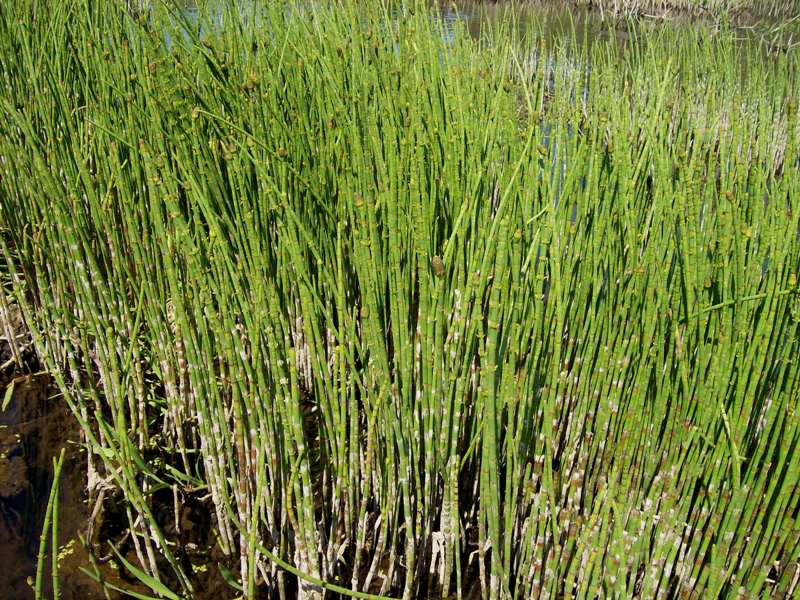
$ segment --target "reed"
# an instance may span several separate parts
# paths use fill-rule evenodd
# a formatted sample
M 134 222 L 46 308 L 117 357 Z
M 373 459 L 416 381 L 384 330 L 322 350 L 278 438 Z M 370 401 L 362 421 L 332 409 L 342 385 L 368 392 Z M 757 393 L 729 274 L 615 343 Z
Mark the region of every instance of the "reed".
M 110 488 L 124 497 L 130 532 L 126 561 L 138 579 L 165 597 L 200 597 L 192 572 L 191 536 L 164 507 L 202 500 L 212 515 L 214 541 L 243 596 L 464 597 L 478 590 L 487 599 L 577 596 L 790 597 L 797 589 L 799 568 L 800 432 L 798 178 L 797 58 L 790 52 L 766 59 L 759 45 L 737 43 L 730 31 L 662 28 L 628 42 L 543 44 L 534 27 L 521 39 L 510 21 L 475 42 L 461 29 L 449 30 L 422 5 L 368 6 L 326 2 L 227 9 L 194 25 L 160 4 L 144 19 L 96 2 L 21 1 L 0 4 L 0 243 L 15 294 L 40 354 L 82 428 L 87 447 L 90 507 Z

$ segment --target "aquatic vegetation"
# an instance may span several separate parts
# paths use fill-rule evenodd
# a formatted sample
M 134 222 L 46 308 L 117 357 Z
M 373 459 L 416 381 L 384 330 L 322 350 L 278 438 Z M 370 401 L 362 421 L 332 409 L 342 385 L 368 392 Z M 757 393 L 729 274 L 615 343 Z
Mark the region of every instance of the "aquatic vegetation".
M 590 7 L 614 16 L 644 17 L 660 17 L 680 15 L 694 15 L 718 17 L 738 16 L 743 15 L 753 18 L 794 18 L 800 15 L 800 4 L 795 0 L 571 0 L 576 6 Z M 564 0 L 537 0 L 543 4 L 550 5 L 564 5 Z
M 38 350 L 86 435 L 90 509 L 113 493 L 124 500 L 130 535 L 119 556 L 137 578 L 165 597 L 193 597 L 198 530 L 180 529 L 183 506 L 207 508 L 221 568 L 246 597 L 270 593 L 367 597 L 514 597 L 792 596 L 800 576 L 800 415 L 800 345 L 797 58 L 789 52 L 766 59 L 759 45 L 738 44 L 730 33 L 665 28 L 627 42 L 563 43 L 552 49 L 501 26 L 478 43 L 459 30 L 450 36 L 424 6 L 384 8 L 345 4 L 269 5 L 257 14 L 230 10 L 194 27 L 163 7 L 142 18 L 85 0 L 68 3 L 29 0 L 0 5 L 0 245 L 14 293 Z

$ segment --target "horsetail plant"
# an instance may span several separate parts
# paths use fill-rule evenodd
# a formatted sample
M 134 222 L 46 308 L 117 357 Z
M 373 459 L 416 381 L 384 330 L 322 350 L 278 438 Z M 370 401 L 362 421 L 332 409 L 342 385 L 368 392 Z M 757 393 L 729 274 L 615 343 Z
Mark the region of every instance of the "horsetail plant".
M 630 40 L 545 41 L 535 24 L 521 34 L 511 21 L 476 41 L 422 4 L 359 6 L 346 2 L 217 6 L 188 18 L 173 5 L 157 3 L 136 14 L 95 3 L 22 0 L 0 5 L 0 241 L 5 274 L 41 357 L 81 427 L 86 446 L 89 507 L 101 511 L 112 497 L 122 499 L 124 543 L 93 530 L 85 542 L 98 551 L 110 544 L 124 567 L 163 597 L 201 597 L 202 544 L 243 597 L 465 598 L 644 597 L 792 597 L 800 579 L 800 415 L 799 176 L 796 56 L 790 52 L 765 59 L 762 45 L 737 41 L 731 31 L 666 26 L 643 33 L 632 25 Z M 207 513 L 211 534 L 182 525 L 189 505 Z

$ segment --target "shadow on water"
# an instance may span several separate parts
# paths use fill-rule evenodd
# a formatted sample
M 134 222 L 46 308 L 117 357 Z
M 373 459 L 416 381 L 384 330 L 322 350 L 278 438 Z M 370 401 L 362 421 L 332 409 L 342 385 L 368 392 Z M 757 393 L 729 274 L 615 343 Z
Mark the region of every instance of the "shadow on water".
M 136 562 L 136 556 L 128 535 L 124 503 L 119 495 L 99 493 L 89 506 L 87 498 L 87 459 L 79 426 L 49 375 L 43 372 L 30 343 L 30 337 L 18 308 L 10 301 L 5 309 L 0 302 L 0 496 L 0 600 L 33 598 L 40 542 L 48 500 L 53 483 L 53 459 L 65 452 L 59 484 L 58 532 L 59 596 L 60 600 L 115 600 L 131 596 L 117 591 L 123 589 L 146 598 L 153 596 L 132 575 L 119 568 L 108 546 L 112 542 L 128 561 Z M 228 598 L 230 589 L 219 572 L 202 566 L 222 559 L 206 549 L 213 547 L 206 507 L 187 502 L 181 510 L 181 540 L 193 540 L 198 548 L 194 562 L 201 567 L 195 578 L 198 588 L 204 591 L 195 598 Z M 43 598 L 53 598 L 51 533 L 48 528 L 42 583 Z M 164 503 L 153 502 L 157 514 L 164 511 Z M 87 540 L 93 555 L 93 561 L 83 540 Z M 110 586 L 104 590 L 97 576 Z M 13 352 L 9 339 L 14 340 L 17 352 Z
M 48 375 L 41 372 L 29 343 L 19 343 L 19 339 L 27 337 L 18 311 L 12 303 L 6 312 L 0 307 L 0 397 L 6 401 L 0 415 L 0 597 L 18 599 L 33 598 L 40 536 L 53 478 L 52 461 L 64 447 L 66 451 L 60 483 L 58 527 L 59 531 L 60 596 L 62 600 L 91 600 L 105 598 L 98 586 L 79 569 L 90 564 L 77 535 L 84 529 L 88 516 L 84 501 L 85 479 L 85 455 L 78 443 L 80 437 L 77 423 L 57 393 Z M 43 586 L 44 597 L 52 597 L 51 551 L 48 545 L 46 552 Z M 23 348 L 16 362 L 8 340 L 9 332 Z
M 100 586 L 82 570 L 90 568 L 91 560 L 79 536 L 85 535 L 89 514 L 86 504 L 86 455 L 81 444 L 80 429 L 48 374 L 43 372 L 31 347 L 30 339 L 19 311 L 15 305 L 9 303 L 6 307 L 0 306 L 0 399 L 3 405 L 0 411 L 0 599 L 33 598 L 41 534 L 53 479 L 53 460 L 64 450 L 64 460 L 59 483 L 58 532 L 59 596 L 61 600 L 94 600 L 123 598 L 122 594 L 109 590 L 106 595 Z M 53 598 L 52 567 L 52 550 L 48 531 L 41 590 L 44 598 Z M 110 562 L 97 567 L 106 582 L 136 590 L 135 582 L 124 580 Z M 13 353 L 9 339 L 13 339 L 19 351 Z

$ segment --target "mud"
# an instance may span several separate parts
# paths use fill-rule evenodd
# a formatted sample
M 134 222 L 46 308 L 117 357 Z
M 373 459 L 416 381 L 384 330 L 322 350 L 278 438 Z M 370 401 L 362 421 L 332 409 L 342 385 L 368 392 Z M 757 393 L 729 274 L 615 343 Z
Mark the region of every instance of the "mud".
M 33 598 L 40 538 L 53 477 L 53 459 L 66 449 L 60 484 L 58 523 L 59 590 L 62 600 L 91 600 L 105 598 L 102 587 L 80 569 L 91 569 L 91 560 L 79 536 L 86 530 L 87 512 L 85 501 L 86 456 L 81 444 L 80 430 L 47 373 L 43 372 L 34 352 L 20 312 L 13 303 L 0 303 L 0 400 L 5 406 L 0 412 L 0 598 L 26 599 Z M 44 598 L 52 597 L 51 548 L 47 545 L 43 584 Z M 115 571 L 108 566 L 100 572 L 109 581 L 121 582 Z
M 0 399 L 7 400 L 5 410 L 0 411 L 0 566 L 0 598 L 32 598 L 41 531 L 52 481 L 52 461 L 65 447 L 65 459 L 60 486 L 59 531 L 60 578 L 61 598 L 91 599 L 104 597 L 98 586 L 78 568 L 90 564 L 77 535 L 87 519 L 82 497 L 85 458 L 79 443 L 80 437 L 77 425 L 52 385 L 49 376 L 42 372 L 25 331 L 22 319 L 17 308 L 12 303 L 0 309 Z M 51 576 L 48 568 L 44 582 L 47 595 L 51 596 Z M 51 554 L 48 547 L 46 558 L 49 566 Z M 6 392 L 12 384 L 11 395 L 6 399 Z M 17 352 L 12 352 L 11 343 L 15 343 Z
M 120 494 L 110 493 L 90 508 L 87 497 L 87 459 L 80 428 L 50 377 L 42 368 L 35 354 L 21 314 L 14 304 L 0 302 L 0 404 L 7 404 L 0 412 L 0 599 L 33 599 L 40 539 L 53 478 L 53 459 L 66 450 L 59 485 L 58 531 L 59 597 L 63 600 L 84 600 L 128 598 L 113 588 L 133 591 L 150 597 L 154 594 L 117 565 L 108 545 L 112 542 L 132 565 L 138 563 L 130 538 L 124 503 Z M 222 562 L 235 571 L 235 559 L 222 557 L 213 542 L 211 511 L 207 501 L 191 497 L 181 497 L 178 527 L 165 518 L 164 529 L 168 537 L 176 540 L 185 566 L 193 576 L 194 598 L 222 600 L 238 597 L 238 593 L 226 583 L 216 565 Z M 174 497 L 170 494 L 152 499 L 155 514 L 174 514 Z M 45 598 L 52 598 L 51 547 L 47 544 L 43 588 Z

